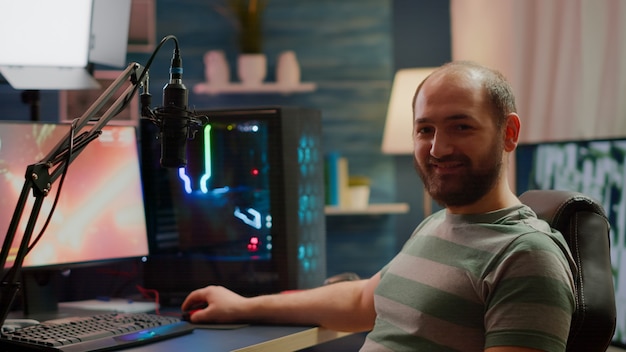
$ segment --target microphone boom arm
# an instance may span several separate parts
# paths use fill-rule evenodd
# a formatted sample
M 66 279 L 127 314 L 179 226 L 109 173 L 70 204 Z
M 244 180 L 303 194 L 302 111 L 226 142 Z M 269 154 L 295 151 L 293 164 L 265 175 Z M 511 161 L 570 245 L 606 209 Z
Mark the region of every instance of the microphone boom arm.
M 44 199 L 49 193 L 54 182 L 64 173 L 64 169 L 81 153 L 87 145 L 101 134 L 103 128 L 135 94 L 140 86 L 147 85 L 148 76 L 147 69 L 136 63 L 131 63 L 118 77 L 96 100 L 86 111 L 82 116 L 73 121 L 71 129 L 41 161 L 27 167 L 23 186 L 0 252 L 0 268 L 3 274 L 0 284 L 0 327 L 4 323 L 20 288 L 18 278 L 31 243 L 32 236 Z M 27 224 L 12 266 L 7 270 L 5 269 L 16 235 L 18 227 L 23 217 L 28 197 L 31 190 L 35 200 L 31 209 Z M 96 115 L 115 95 L 129 79 L 131 83 L 95 123 L 91 125 L 89 130 L 74 137 L 74 130 L 80 131 L 94 121 Z
M 96 115 L 126 83 L 130 78 L 131 84 L 124 91 L 93 125 L 90 130 L 81 135 L 85 140 L 79 140 L 78 151 L 73 153 L 70 157 L 70 162 L 74 160 L 86 145 L 89 142 L 97 138 L 101 133 L 102 128 L 119 112 L 119 110 L 126 100 L 130 100 L 136 91 L 137 85 L 143 85 L 148 78 L 147 72 L 144 76 L 145 77 L 140 83 L 139 80 L 143 73 L 143 69 L 141 65 L 137 63 L 131 63 L 127 67 L 95 101 L 76 122 L 75 127 L 77 131 L 81 130 L 91 122 L 95 120 Z M 66 135 L 41 162 L 50 162 L 62 154 L 67 151 L 70 142 L 71 130 Z M 62 173 L 59 167 L 51 173 L 53 183 Z

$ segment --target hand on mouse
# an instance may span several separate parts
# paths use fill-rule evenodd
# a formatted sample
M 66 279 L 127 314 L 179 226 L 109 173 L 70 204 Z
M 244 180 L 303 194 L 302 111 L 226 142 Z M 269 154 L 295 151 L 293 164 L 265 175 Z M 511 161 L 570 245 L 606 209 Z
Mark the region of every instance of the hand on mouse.
M 221 286 L 207 286 L 207 287 L 193 291 L 186 298 L 181 307 L 183 314 L 183 318 L 193 323 L 226 323 L 239 322 L 246 318 L 243 315 L 246 309 L 240 309 L 247 299 Z
M 188 321 L 191 322 L 191 316 L 197 312 L 207 307 L 209 305 L 205 302 L 199 302 L 201 303 L 194 304 L 188 309 L 187 310 L 183 310 L 182 316 L 182 320 Z

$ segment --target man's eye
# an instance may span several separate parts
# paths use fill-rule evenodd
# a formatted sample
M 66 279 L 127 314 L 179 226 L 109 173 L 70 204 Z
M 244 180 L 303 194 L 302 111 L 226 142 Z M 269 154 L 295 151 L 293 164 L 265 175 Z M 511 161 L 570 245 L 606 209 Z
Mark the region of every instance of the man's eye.
M 468 125 L 462 124 L 461 125 L 457 125 L 456 124 L 455 129 L 461 131 L 470 130 L 472 127 Z
M 429 127 L 420 127 L 422 128 L 418 128 L 416 132 L 418 133 L 416 134 L 429 134 L 433 132 L 434 130 L 433 128 Z

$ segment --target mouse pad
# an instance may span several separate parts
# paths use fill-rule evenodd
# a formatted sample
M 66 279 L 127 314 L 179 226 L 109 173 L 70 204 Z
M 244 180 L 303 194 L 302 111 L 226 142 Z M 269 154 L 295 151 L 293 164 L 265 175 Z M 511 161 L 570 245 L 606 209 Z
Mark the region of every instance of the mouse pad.
M 191 324 L 195 327 L 193 328 L 202 329 L 227 330 L 236 329 L 237 329 L 249 326 L 251 324 Z

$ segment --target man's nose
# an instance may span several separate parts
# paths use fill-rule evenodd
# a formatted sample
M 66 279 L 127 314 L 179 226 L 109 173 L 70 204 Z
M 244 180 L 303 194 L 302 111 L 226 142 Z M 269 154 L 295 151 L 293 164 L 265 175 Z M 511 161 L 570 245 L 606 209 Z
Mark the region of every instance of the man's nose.
M 453 152 L 453 146 L 451 138 L 443 133 L 437 131 L 433 136 L 431 143 L 430 154 L 432 157 L 439 158 L 445 157 Z

